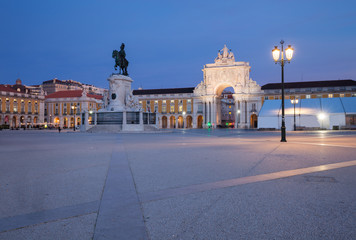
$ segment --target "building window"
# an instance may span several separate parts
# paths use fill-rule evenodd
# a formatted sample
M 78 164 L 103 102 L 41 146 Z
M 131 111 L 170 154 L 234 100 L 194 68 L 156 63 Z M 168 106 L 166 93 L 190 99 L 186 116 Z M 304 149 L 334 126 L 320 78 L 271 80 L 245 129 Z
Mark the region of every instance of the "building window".
M 31 101 L 28 101 L 28 113 L 31 114 L 32 112 L 32 106 Z
M 18 112 L 18 106 L 16 98 L 13 103 L 13 112 L 16 113 Z
M 198 113 L 203 113 L 203 104 L 199 104 L 198 107 Z
M 55 106 L 55 115 L 58 115 L 58 103 L 56 103 Z
M 183 108 L 183 106 L 181 105 L 180 104 L 178 109 L 180 114 L 181 112 L 182 114 Z
M 256 103 L 252 103 L 252 111 L 255 112 L 256 112 Z
M 268 96 L 266 96 L 265 95 L 264 100 L 268 100 Z
M 192 101 L 188 100 L 187 107 L 187 113 L 191 113 L 191 102 Z
M 231 105 L 230 104 L 229 109 L 231 109 Z
M 25 105 L 24 100 L 21 100 L 21 113 L 25 113 Z
M 311 95 L 306 95 L 306 99 L 310 99 L 311 97 Z
M 171 105 L 170 108 L 170 112 L 173 113 L 174 113 L 174 105 Z
M 38 104 L 36 100 L 35 105 L 35 112 L 37 115 L 38 111 Z
M 162 113 L 166 113 L 166 105 L 164 105 L 166 104 L 162 105 Z
M 10 103 L 8 98 L 6 98 L 6 112 L 10 112 Z
M 64 115 L 67 115 L 67 103 L 64 103 L 63 112 Z
M 333 98 L 333 94 L 328 94 L 328 98 Z
M 340 94 L 340 97 L 344 97 L 344 94 Z

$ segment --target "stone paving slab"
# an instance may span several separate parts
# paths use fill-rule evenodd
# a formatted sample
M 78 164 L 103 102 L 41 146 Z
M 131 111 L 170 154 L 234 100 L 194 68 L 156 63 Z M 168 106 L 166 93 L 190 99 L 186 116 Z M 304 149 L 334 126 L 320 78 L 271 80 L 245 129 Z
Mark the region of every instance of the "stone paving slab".
M 287 132 L 287 143 L 280 143 L 280 132 L 264 132 L 223 129 L 219 130 L 173 130 L 167 133 L 105 134 L 92 133 L 43 131 L 0 131 L 0 239 L 149 239 L 153 240 L 168 239 L 353 239 L 356 234 L 356 168 L 354 162 L 356 158 L 356 132 L 349 131 Z

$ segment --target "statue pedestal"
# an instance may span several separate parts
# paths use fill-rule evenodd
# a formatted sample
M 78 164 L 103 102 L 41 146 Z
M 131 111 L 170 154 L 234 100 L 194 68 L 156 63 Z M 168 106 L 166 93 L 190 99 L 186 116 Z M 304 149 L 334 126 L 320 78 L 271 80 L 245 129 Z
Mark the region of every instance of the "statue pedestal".
M 113 74 L 108 78 L 109 84 L 109 101 L 108 106 L 95 113 L 95 124 L 82 129 L 94 132 L 122 132 L 120 131 L 128 132 L 143 131 L 156 125 L 152 117 L 156 117 L 155 113 L 151 113 L 151 120 L 149 121 L 149 113 L 143 113 L 137 97 L 133 96 L 131 89 L 131 85 L 133 81 L 130 77 L 122 75 Z
M 116 75 L 112 74 L 108 79 L 109 83 L 109 103 L 107 107 L 106 108 L 107 111 L 124 111 L 127 109 L 126 106 L 126 100 L 127 96 L 131 94 L 131 85 L 133 81 L 130 77 L 122 75 Z

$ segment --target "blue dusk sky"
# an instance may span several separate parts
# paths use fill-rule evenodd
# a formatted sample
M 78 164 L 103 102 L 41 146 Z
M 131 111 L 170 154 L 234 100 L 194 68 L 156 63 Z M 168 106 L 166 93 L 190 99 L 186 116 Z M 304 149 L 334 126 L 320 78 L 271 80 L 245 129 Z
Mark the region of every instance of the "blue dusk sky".
M 125 42 L 127 58 L 130 63 L 128 69 L 130 76 L 134 81 L 133 90 L 141 86 L 145 89 L 158 88 L 193 87 L 203 80 L 202 67 L 208 63 L 213 63 L 218 51 L 226 44 L 233 52 L 237 61 L 245 61 L 250 63 L 251 69 L 250 77 L 260 85 L 280 81 L 280 66 L 274 64 L 270 50 L 282 40 L 293 46 L 295 50 L 294 58 L 285 70 L 285 82 L 348 79 L 356 79 L 356 1 L 300 0 L 241 1 L 235 0 L 174 1 L 96 0 L 63 0 L 59 1 L 41 0 L 0 0 L 0 84 L 14 84 L 19 77 L 25 85 L 34 85 L 53 78 L 74 80 L 107 88 L 107 78 L 114 70 L 114 61 L 111 55 L 113 50 L 120 48 L 121 43 Z

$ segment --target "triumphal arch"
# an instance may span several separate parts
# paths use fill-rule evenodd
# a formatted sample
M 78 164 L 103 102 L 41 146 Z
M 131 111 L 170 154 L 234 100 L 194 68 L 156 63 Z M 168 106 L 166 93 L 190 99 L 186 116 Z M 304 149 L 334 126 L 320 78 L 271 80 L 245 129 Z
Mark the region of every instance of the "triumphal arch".
M 225 45 L 223 49 L 219 51 L 214 63 L 210 64 L 206 64 L 202 70 L 204 75 L 204 79 L 194 90 L 195 104 L 203 104 L 203 120 L 204 127 L 210 126 L 215 127 L 221 124 L 221 98 L 223 90 L 229 87 L 234 88 L 233 99 L 235 106 L 235 128 L 253 128 L 257 123 L 257 114 L 261 107 L 263 94 L 259 85 L 249 77 L 251 67 L 250 67 L 248 62 L 237 61 L 233 53 Z

